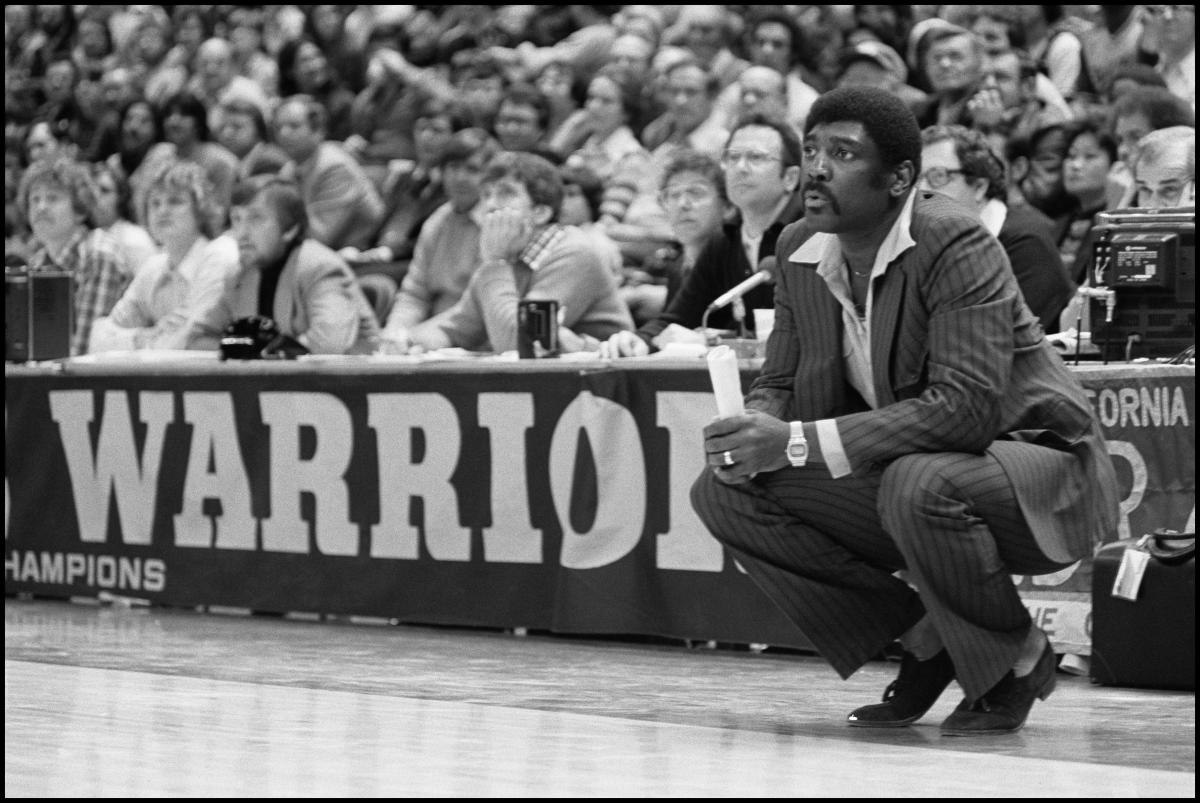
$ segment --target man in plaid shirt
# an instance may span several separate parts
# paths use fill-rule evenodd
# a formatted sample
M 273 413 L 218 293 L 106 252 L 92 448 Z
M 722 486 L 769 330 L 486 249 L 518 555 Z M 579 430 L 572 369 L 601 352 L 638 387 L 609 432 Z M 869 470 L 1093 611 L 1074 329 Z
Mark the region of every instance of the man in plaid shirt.
M 19 190 L 18 202 L 30 225 L 33 241 L 28 263 L 30 271 L 64 271 L 72 275 L 74 290 L 74 330 L 71 343 L 71 356 L 85 354 L 93 321 L 109 313 L 125 289 L 131 273 L 124 265 L 119 246 L 113 235 L 103 230 L 91 228 L 90 218 L 95 199 L 95 190 L 87 166 L 68 157 L 56 157 L 46 161 L 36 162 L 25 171 Z

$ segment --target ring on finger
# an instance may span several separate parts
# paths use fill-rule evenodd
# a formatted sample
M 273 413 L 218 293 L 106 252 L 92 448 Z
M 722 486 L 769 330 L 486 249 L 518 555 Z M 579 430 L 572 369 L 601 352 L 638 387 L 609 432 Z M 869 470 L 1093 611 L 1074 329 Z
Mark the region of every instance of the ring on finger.
M 726 466 L 731 466 L 735 464 L 735 460 L 734 460 L 730 451 L 727 450 L 723 452 L 723 461 Z

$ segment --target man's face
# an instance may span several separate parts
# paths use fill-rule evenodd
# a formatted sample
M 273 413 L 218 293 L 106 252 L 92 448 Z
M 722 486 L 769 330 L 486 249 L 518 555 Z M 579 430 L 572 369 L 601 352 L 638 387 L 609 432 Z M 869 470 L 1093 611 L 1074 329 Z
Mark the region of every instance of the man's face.
M 70 99 L 73 94 L 75 82 L 75 69 L 69 61 L 60 60 L 52 63 L 47 67 L 43 80 L 43 90 L 48 100 L 63 101 Z
M 493 114 L 498 108 L 503 96 L 504 90 L 503 79 L 499 76 L 479 76 L 466 78 L 462 83 L 461 92 L 464 106 L 471 111 L 484 116 Z
M 465 212 L 473 208 L 480 198 L 481 183 L 486 160 L 476 153 L 465 160 L 446 163 L 443 167 L 443 184 L 448 198 L 457 212 Z
M 764 22 L 755 29 L 751 37 L 750 48 L 750 56 L 753 64 L 770 67 L 785 74 L 791 66 L 793 44 L 789 30 L 779 22 Z
M 74 209 L 70 192 L 65 188 L 52 181 L 39 181 L 29 188 L 28 201 L 29 223 L 34 237 L 43 245 L 53 249 L 63 245 L 78 225 L 82 224 L 83 216 Z
M 760 111 L 777 116 L 782 116 L 786 109 L 786 88 L 784 76 L 773 68 L 762 66 L 751 66 L 744 71 L 738 80 L 740 105 L 742 112 Z
M 105 24 L 96 18 L 84 18 L 77 23 L 76 40 L 85 55 L 94 58 L 100 58 L 109 55 L 109 39 L 106 33 Z
M 118 190 L 116 182 L 111 173 L 106 171 L 95 176 L 95 199 L 92 212 L 92 218 L 97 228 L 106 228 L 114 223 L 119 217 L 118 206 Z
M 262 192 L 245 205 L 233 207 L 231 211 L 231 230 L 238 245 L 240 262 L 245 267 L 259 270 L 280 260 L 289 247 L 289 234 L 285 232 L 275 212 L 265 200 Z
M 128 150 L 135 150 L 147 146 L 153 141 L 155 134 L 155 127 L 154 118 L 149 106 L 142 102 L 128 108 L 122 126 L 122 147 Z
M 231 52 L 228 45 L 224 42 L 214 42 L 210 40 L 201 47 L 197 55 L 195 68 L 207 92 L 214 94 L 218 92 L 228 84 L 233 77 L 234 71 Z
M 782 160 L 782 139 L 778 131 L 765 126 L 751 125 L 738 129 L 728 143 L 722 161 L 729 200 L 740 209 L 768 210 L 774 206 L 795 187 L 798 176 L 796 167 L 784 170 Z
M 962 166 L 952 140 L 943 140 L 924 146 L 922 150 L 922 174 L 918 186 L 920 190 L 940 193 L 954 200 L 973 212 L 977 212 L 980 205 L 980 194 L 962 173 Z
M 1151 126 L 1145 115 L 1140 112 L 1134 112 L 1117 117 L 1114 124 L 1114 133 L 1118 143 L 1118 159 L 1128 165 L 1132 164 L 1136 156 L 1138 142 L 1151 131 Z
M 311 93 L 317 90 L 325 80 L 328 68 L 328 62 L 324 54 L 319 47 L 310 42 L 301 45 L 297 50 L 293 71 L 297 85 L 302 91 Z
M 685 40 L 685 47 L 692 52 L 701 63 L 709 65 L 723 46 L 723 19 L 724 11 L 714 6 L 690 6 L 688 11 L 691 15 L 686 29 Z
M 571 94 L 573 77 L 567 68 L 559 64 L 552 64 L 545 67 L 535 80 L 535 85 L 547 99 L 569 98 Z
M 538 227 L 552 218 L 553 211 L 544 206 L 535 204 L 526 186 L 514 176 L 503 176 L 483 185 L 481 189 L 481 201 L 485 214 L 482 237 L 486 239 L 497 230 L 507 230 L 509 234 L 509 253 L 514 254 L 527 246 Z
M 891 197 L 888 191 L 888 175 L 883 168 L 878 149 L 860 122 L 844 121 L 818 124 L 807 134 L 803 147 L 802 191 L 805 207 L 805 218 L 815 230 L 832 233 L 865 231 L 875 228 L 891 209 Z
M 510 151 L 531 151 L 540 143 L 543 133 L 538 116 L 538 111 L 534 106 L 506 101 L 502 101 L 493 127 L 497 138 L 503 148 Z
M 1185 155 L 1181 151 L 1177 160 L 1167 158 L 1155 163 L 1144 160 L 1136 166 L 1135 179 L 1138 206 L 1144 208 L 1165 208 L 1195 204 L 1194 174 L 1189 174 L 1186 168 Z
M 235 9 L 229 13 L 228 19 L 229 31 L 228 37 L 234 51 L 241 56 L 248 56 L 261 48 L 262 42 L 262 37 L 253 12 L 247 9 Z
M 653 44 L 640 36 L 629 34 L 621 34 L 613 43 L 608 56 L 608 65 L 613 65 L 623 79 L 632 84 L 640 83 L 646 78 L 654 51 Z
M 694 65 L 686 65 L 672 70 L 667 77 L 665 89 L 669 111 L 679 126 L 687 131 L 694 130 L 707 118 L 712 108 L 712 101 L 706 89 L 706 76 L 703 70 Z
M 419 117 L 414 125 L 413 134 L 414 144 L 418 162 L 425 165 L 435 164 L 440 158 L 453 133 L 452 123 L 449 117 L 438 115 Z
M 584 107 L 595 131 L 607 133 L 615 130 L 625 123 L 625 113 L 621 98 L 621 90 L 609 76 L 598 76 L 590 83 Z
M 1015 108 L 1021 105 L 1024 100 L 1020 76 L 1020 66 L 1018 56 L 1010 51 L 997 55 L 986 57 L 983 73 L 985 86 L 996 89 L 999 93 L 1002 104 L 1007 109 Z
M 685 170 L 674 174 L 668 179 L 660 195 L 660 202 L 665 210 L 675 236 L 681 242 L 687 244 L 698 244 L 721 227 L 724 208 L 716 186 L 706 175 L 695 171 Z
M 169 47 L 164 31 L 153 25 L 143 25 L 136 35 L 135 47 L 142 59 L 151 64 L 156 64 Z
M 535 205 L 528 190 L 522 182 L 511 176 L 504 176 L 481 187 L 481 195 L 486 211 L 490 212 L 503 209 L 525 214 L 532 216 Z
M 1182 52 L 1195 43 L 1195 5 L 1145 5 L 1142 19 L 1146 32 L 1146 39 L 1159 42 L 1160 51 L 1175 52 Z
M 104 73 L 101 82 L 101 91 L 104 104 L 111 110 L 117 111 L 136 96 L 136 91 L 133 84 L 133 77 L 129 70 L 122 68 L 114 68 Z
M 254 120 L 250 115 L 238 112 L 224 112 L 221 117 L 221 122 L 217 130 L 217 141 L 240 158 L 245 156 L 259 141 L 258 131 Z
M 967 89 L 979 78 L 981 65 L 980 60 L 969 35 L 965 34 L 946 38 L 933 44 L 926 57 L 926 70 L 932 87 L 935 92 L 943 92 Z
M 305 106 L 301 102 L 286 103 L 277 110 L 275 120 L 275 141 L 289 157 L 298 162 L 304 161 L 316 150 L 322 139 L 321 134 L 310 124 Z
M 582 188 L 578 184 L 564 183 L 564 192 L 557 219 L 558 223 L 565 225 L 574 225 L 581 226 L 593 221 L 593 215 L 590 206 Z

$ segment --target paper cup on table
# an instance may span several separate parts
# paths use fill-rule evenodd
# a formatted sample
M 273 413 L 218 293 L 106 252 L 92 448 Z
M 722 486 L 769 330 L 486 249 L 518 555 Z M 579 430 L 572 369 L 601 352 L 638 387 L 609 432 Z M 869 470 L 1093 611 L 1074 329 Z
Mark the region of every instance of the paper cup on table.
M 775 312 L 774 308 L 764 309 L 756 309 L 753 310 L 755 325 L 755 329 L 756 339 L 761 343 L 765 343 L 768 339 L 773 328 L 774 322 Z
M 737 355 L 729 346 L 720 345 L 713 348 L 708 352 L 707 361 L 719 416 L 725 418 L 743 413 L 744 411 L 739 368 Z

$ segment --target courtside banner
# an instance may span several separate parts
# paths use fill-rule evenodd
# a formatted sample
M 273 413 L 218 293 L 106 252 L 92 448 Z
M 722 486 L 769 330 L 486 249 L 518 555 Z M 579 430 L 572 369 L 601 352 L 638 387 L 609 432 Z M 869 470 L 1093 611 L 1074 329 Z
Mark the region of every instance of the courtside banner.
M 65 596 L 118 595 L 159 603 L 376 616 L 416 623 L 535 628 L 564 633 L 636 634 L 797 647 L 809 646 L 701 526 L 688 501 L 689 486 L 703 467 L 699 432 L 717 411 L 703 364 L 641 362 L 635 366 L 557 361 L 388 364 L 352 359 L 340 362 L 155 365 L 69 364 L 63 369 L 11 366 L 6 369 L 6 591 Z M 1136 369 L 1090 369 L 1080 374 L 1105 422 L 1123 482 L 1122 531 L 1138 533 L 1194 517 L 1194 369 L 1156 366 Z M 1031 598 L 1075 601 L 1090 560 L 1057 578 L 1013 578 Z

